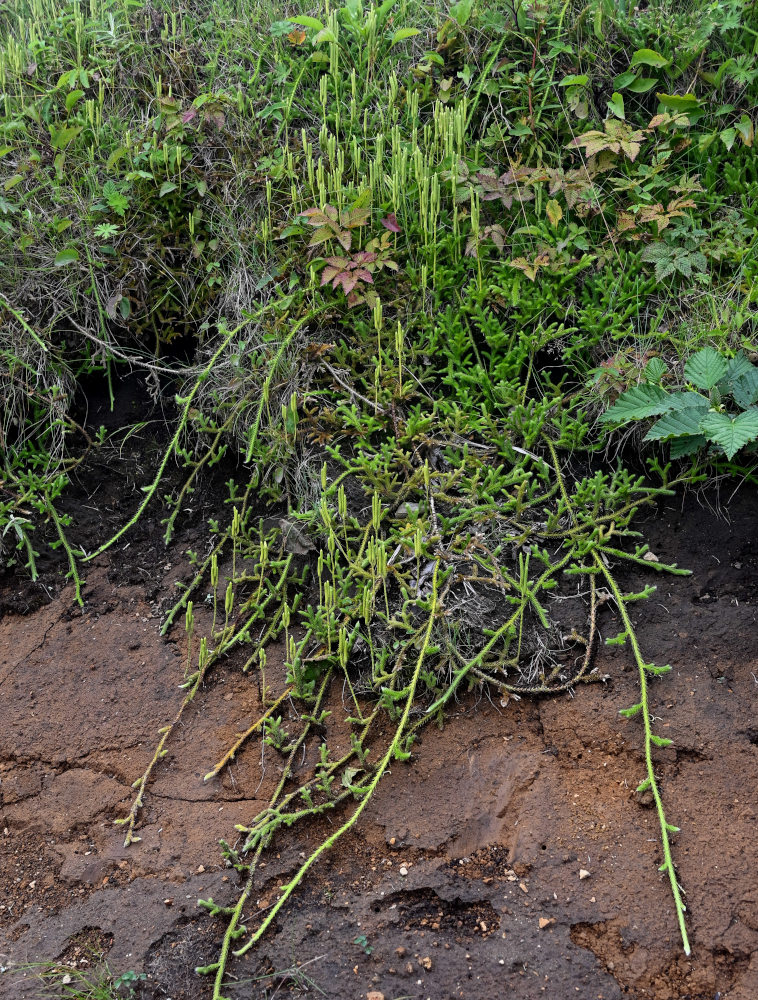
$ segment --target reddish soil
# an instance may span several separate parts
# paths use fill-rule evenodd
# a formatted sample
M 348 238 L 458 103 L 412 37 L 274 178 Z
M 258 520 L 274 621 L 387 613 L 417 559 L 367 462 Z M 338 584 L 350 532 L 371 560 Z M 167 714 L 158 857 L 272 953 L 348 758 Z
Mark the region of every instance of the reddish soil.
M 687 904 L 692 957 L 682 953 L 667 883 L 657 871 L 661 856 L 655 811 L 633 791 L 643 774 L 639 720 L 624 721 L 617 711 L 637 700 L 637 680 L 627 649 L 601 646 L 596 664 L 610 679 L 556 699 L 500 703 L 468 695 L 442 730 L 426 730 L 410 766 L 398 764 L 384 780 L 357 827 L 309 877 L 262 944 L 231 970 L 242 980 L 225 991 L 233 997 L 324 996 L 337 1000 L 500 998 L 707 1000 L 758 999 L 758 879 L 755 850 L 758 810 L 758 703 L 756 490 L 744 486 L 718 516 L 693 495 L 680 508 L 664 507 L 641 527 L 658 557 L 695 569 L 691 578 L 663 577 L 656 597 L 633 606 L 645 655 L 674 669 L 652 686 L 659 732 L 674 739 L 674 747 L 656 752 L 669 818 L 682 828 L 673 845 Z M 251 744 L 222 778 L 203 785 L 202 777 L 260 709 L 256 682 L 229 663 L 218 669 L 190 708 L 147 792 L 138 843 L 125 850 L 122 830 L 111 822 L 130 808 L 132 783 L 151 758 L 159 729 L 176 713 L 184 667 L 183 632 L 162 640 L 157 599 L 173 592 L 187 535 L 167 553 L 159 545 L 157 517 L 89 569 L 83 612 L 73 606 L 70 588 L 42 603 L 19 577 L 0 582 L 0 884 L 0 965 L 55 959 L 85 968 L 102 954 L 113 970 L 146 972 L 140 997 L 194 1000 L 210 996 L 210 981 L 195 975 L 192 967 L 214 959 L 223 927 L 195 906 L 199 896 L 225 903 L 236 899 L 237 876 L 223 864 L 217 841 L 256 815 L 275 778 L 278 758 Z M 255 899 L 262 908 L 275 897 L 277 887 L 327 828 L 292 829 L 261 869 Z M 91 502 L 95 517 L 118 523 L 123 484 L 111 482 Z M 40 995 L 33 976 L 0 974 L 0 996 L 21 1000 Z M 619 631 L 606 610 L 603 631 Z M 638 590 L 643 572 L 624 581 Z

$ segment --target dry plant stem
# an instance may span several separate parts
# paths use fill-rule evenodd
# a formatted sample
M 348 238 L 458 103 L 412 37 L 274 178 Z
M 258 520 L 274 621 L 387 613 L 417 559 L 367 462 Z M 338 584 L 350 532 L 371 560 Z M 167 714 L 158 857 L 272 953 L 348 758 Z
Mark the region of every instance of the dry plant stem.
M 454 694 L 460 684 L 469 673 L 480 665 L 483 658 L 490 652 L 497 642 L 513 625 L 518 620 L 522 609 L 518 609 L 494 634 L 478 654 L 456 671 L 452 680 L 446 691 L 426 711 L 428 716 L 440 710 Z M 548 578 L 558 572 L 572 558 L 569 552 L 540 576 L 534 586 L 534 590 L 538 591 Z
M 233 760 L 237 752 L 240 748 L 263 724 L 279 706 L 286 699 L 292 694 L 294 687 L 290 685 L 245 733 L 240 736 L 213 769 L 204 776 L 203 781 L 206 782 L 218 774 L 226 764 Z
M 325 303 L 319 307 L 312 309 L 294 323 L 289 331 L 282 341 L 276 353 L 269 363 L 268 368 L 268 373 L 261 388 L 259 401 L 255 419 L 252 429 L 245 458 L 246 463 L 251 461 L 260 427 L 264 406 L 268 400 L 270 386 L 282 356 L 300 328 L 317 315 L 328 308 L 329 304 Z
M 46 354 L 49 350 L 48 346 L 24 318 L 22 314 L 12 306 L 4 296 L 2 296 L 2 303 L 15 319 L 20 323 L 23 328 Z
M 641 693 L 641 712 L 644 728 L 647 784 L 653 795 L 660 827 L 664 861 L 659 870 L 667 872 L 675 904 L 678 923 L 682 939 L 685 955 L 689 956 L 691 952 L 684 917 L 686 908 L 682 900 L 671 852 L 669 833 L 678 829 L 667 822 L 652 758 L 653 734 L 648 702 L 647 668 L 641 654 L 636 634 L 624 602 L 624 598 L 613 576 L 598 554 L 594 553 L 595 562 L 605 577 L 612 592 L 633 651 L 635 662 L 638 668 Z

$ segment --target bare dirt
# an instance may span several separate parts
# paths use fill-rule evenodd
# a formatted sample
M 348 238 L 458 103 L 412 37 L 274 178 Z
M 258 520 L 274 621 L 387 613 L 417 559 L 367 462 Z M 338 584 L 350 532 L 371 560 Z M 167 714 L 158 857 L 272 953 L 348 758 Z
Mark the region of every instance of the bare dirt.
M 601 646 L 596 664 L 609 679 L 557 699 L 501 703 L 473 693 L 460 702 L 443 730 L 426 730 L 410 766 L 398 764 L 383 781 L 357 827 L 312 874 L 260 946 L 232 968 L 241 981 L 225 991 L 233 997 L 318 996 L 344 1000 L 546 998 L 690 1000 L 758 999 L 758 698 L 756 489 L 744 486 L 732 498 L 710 494 L 663 507 L 641 527 L 658 557 L 694 569 L 692 578 L 660 577 L 657 596 L 633 606 L 645 655 L 674 669 L 652 686 L 659 732 L 675 742 L 656 755 L 669 817 L 681 827 L 673 848 L 687 903 L 692 956 L 682 954 L 667 884 L 657 870 L 662 859 L 655 810 L 633 790 L 643 775 L 639 720 L 625 721 L 617 711 L 637 701 L 637 679 L 627 650 Z M 176 713 L 185 663 L 183 632 L 160 638 L 161 600 L 186 573 L 193 524 L 168 552 L 161 547 L 158 514 L 88 570 L 83 611 L 73 606 L 70 586 L 57 595 L 8 575 L 0 585 L 0 965 L 56 960 L 84 969 L 103 956 L 113 970 L 144 972 L 140 997 L 196 1000 L 210 996 L 210 983 L 192 970 L 215 957 L 223 926 L 195 906 L 199 896 L 232 903 L 238 876 L 223 864 L 217 841 L 257 814 L 277 776 L 277 760 L 252 743 L 222 777 L 204 785 L 202 777 L 260 711 L 258 684 L 227 665 L 218 668 L 187 713 L 147 793 L 138 843 L 127 849 L 113 819 L 126 814 L 132 798 L 131 785 L 149 763 L 161 728 Z M 86 483 L 90 512 L 78 511 L 79 528 L 100 535 L 122 519 L 145 470 L 134 470 L 128 485 L 103 472 Z M 329 828 L 326 824 L 283 837 L 260 872 L 255 905 L 266 908 L 284 879 Z M 41 995 L 33 975 L 0 975 L 0 996 L 21 1000 Z M 603 632 L 619 631 L 607 610 Z M 726 506 L 719 517 L 708 507 L 718 499 Z M 624 580 L 639 590 L 643 572 Z M 283 668 L 270 656 L 270 677 Z

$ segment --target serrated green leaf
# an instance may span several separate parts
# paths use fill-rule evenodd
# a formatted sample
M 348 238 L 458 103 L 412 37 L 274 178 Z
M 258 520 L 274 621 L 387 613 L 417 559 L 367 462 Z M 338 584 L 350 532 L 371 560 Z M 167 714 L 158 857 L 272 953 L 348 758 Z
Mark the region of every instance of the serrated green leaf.
M 713 347 L 705 347 L 689 358 L 685 364 L 684 373 L 686 379 L 702 389 L 709 390 L 724 378 L 728 369 L 728 362 Z
M 600 422 L 604 423 L 634 420 L 665 413 L 670 409 L 670 394 L 661 387 L 647 384 L 642 384 L 631 388 L 623 393 L 614 404 L 600 418 Z
M 749 374 L 752 372 L 758 372 L 758 370 L 748 359 L 744 352 L 739 350 L 734 358 L 730 359 L 727 364 L 726 380 L 730 382 Z
M 758 369 L 751 367 L 752 370 L 745 374 L 736 378 L 730 385 L 731 392 L 734 399 L 741 408 L 746 409 L 754 404 L 758 399 Z
M 653 382 L 658 383 L 667 372 L 667 366 L 660 358 L 654 357 L 647 364 L 643 372 L 645 379 L 649 382 Z
M 686 457 L 695 453 L 707 443 L 704 435 L 684 435 L 672 440 L 670 446 L 670 458 L 675 459 Z
M 726 128 L 719 133 L 719 137 L 728 151 L 731 151 L 737 135 L 736 129 L 732 128 Z
M 703 396 L 698 392 L 671 392 L 671 410 L 688 410 L 692 408 L 700 410 L 704 413 L 712 403 L 707 396 Z
M 740 449 L 758 438 L 758 410 L 748 410 L 733 418 L 724 413 L 710 412 L 703 417 L 700 427 L 707 439 L 721 447 L 730 461 Z
M 665 414 L 650 428 L 645 436 L 644 441 L 666 440 L 673 437 L 675 438 L 684 435 L 694 435 L 700 433 L 700 421 L 703 415 L 703 410 L 699 407 L 690 407 Z

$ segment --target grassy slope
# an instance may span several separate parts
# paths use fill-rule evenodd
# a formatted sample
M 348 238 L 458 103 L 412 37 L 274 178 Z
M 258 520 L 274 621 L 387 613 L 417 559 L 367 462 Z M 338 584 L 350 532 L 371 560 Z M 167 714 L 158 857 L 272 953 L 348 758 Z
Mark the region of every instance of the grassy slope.
M 309 707 L 298 735 L 283 735 L 274 710 L 261 724 L 287 764 L 271 808 L 252 820 L 243 852 L 228 855 L 248 876 L 225 946 L 229 948 L 260 855 L 281 825 L 357 800 L 353 823 L 391 759 L 409 754 L 414 731 L 471 681 L 511 691 L 553 692 L 591 677 L 596 588 L 606 586 L 625 609 L 610 568 L 622 558 L 645 563 L 644 546 L 628 540 L 634 510 L 679 476 L 651 452 L 651 480 L 589 460 L 603 442 L 596 416 L 661 357 L 675 382 L 686 357 L 708 344 L 727 355 L 756 349 L 755 234 L 758 185 L 752 118 L 758 92 L 756 7 L 740 3 L 662 4 L 626 16 L 623 4 L 458 4 L 449 11 L 402 0 L 373 9 L 256 8 L 252 2 L 187 3 L 181 13 L 123 0 L 85 4 L 30 0 L 0 13 L 3 106 L 0 169 L 0 345 L 5 409 L 0 524 L 5 556 L 34 568 L 34 533 L 44 519 L 66 540 L 54 506 L 83 438 L 69 414 L 78 378 L 95 369 L 114 380 L 128 363 L 177 378 L 180 417 L 170 451 L 186 460 L 188 484 L 167 509 L 167 536 L 193 479 L 225 454 L 240 459 L 227 524 L 214 525 L 214 555 L 197 567 L 218 593 L 216 622 L 188 684 L 189 699 L 221 655 L 237 645 L 265 676 L 265 643 L 280 637 L 289 644 L 289 687 Z M 355 686 L 354 749 L 346 758 L 323 763 L 304 788 L 289 780 L 291 761 L 312 734 L 331 680 L 342 674 Z M 549 591 L 565 586 L 566 574 L 583 576 L 587 600 L 558 622 Z M 214 580 L 219 556 L 232 551 L 256 571 L 236 573 L 224 593 Z M 378 712 L 397 720 L 393 740 L 366 758 Z M 161 359 L 175 342 L 193 345 L 192 366 Z M 267 533 L 257 518 L 262 503 L 272 504 L 281 528 Z M 310 604 L 303 606 L 302 557 L 311 553 Z M 133 840 L 150 768 L 126 824 Z M 174 609 L 194 633 L 190 591 Z M 672 890 L 677 895 L 661 800 L 657 799 Z M 646 704 L 649 668 L 632 642 Z M 650 781 L 655 739 L 642 712 Z M 289 632 L 296 619 L 306 630 L 297 644 Z M 72 573 L 81 554 L 67 546 Z

